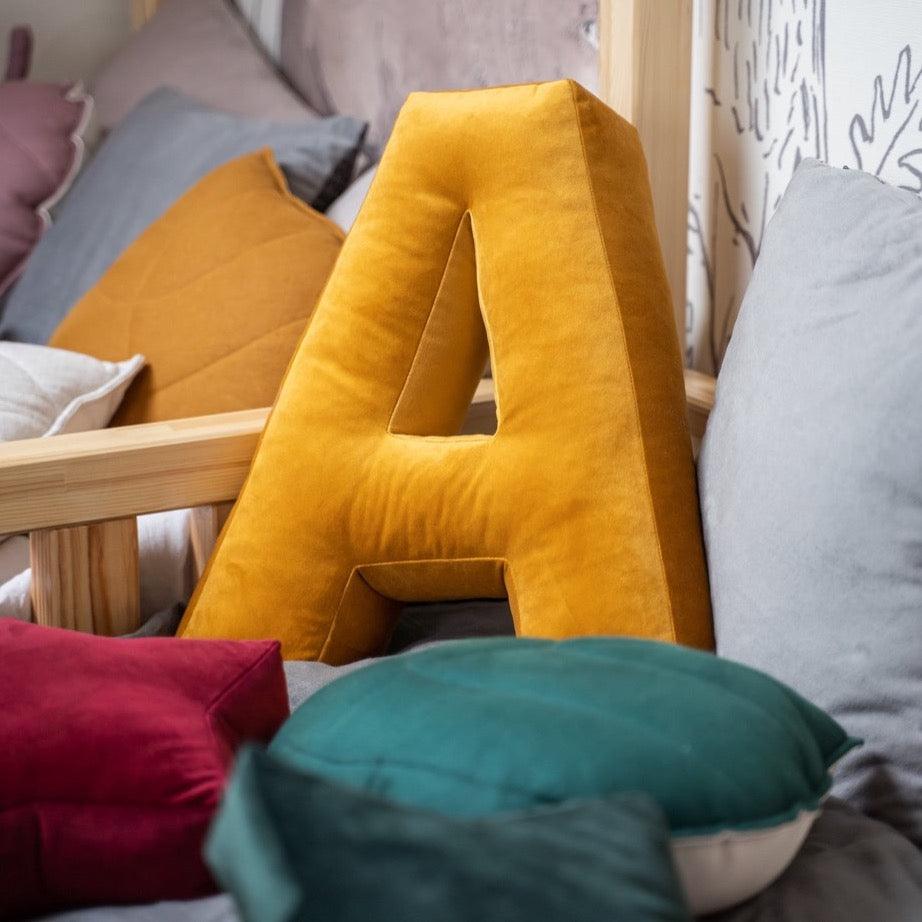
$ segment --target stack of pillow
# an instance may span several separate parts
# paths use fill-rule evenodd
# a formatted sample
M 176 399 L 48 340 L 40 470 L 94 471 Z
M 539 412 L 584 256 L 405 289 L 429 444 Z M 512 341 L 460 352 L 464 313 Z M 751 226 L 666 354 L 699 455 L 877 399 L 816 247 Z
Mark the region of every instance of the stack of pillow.
M 366 127 L 350 117 L 319 118 L 279 77 L 252 40 L 241 17 L 225 0 L 166 1 L 151 22 L 131 39 L 94 82 L 96 120 L 106 134 L 100 148 L 79 174 L 91 101 L 77 88 L 10 81 L 0 85 L 5 132 L 0 140 L 0 218 L 0 286 L 8 289 L 0 313 L 3 361 L 18 368 L 16 377 L 4 377 L 3 414 L 24 420 L 41 401 L 43 420 L 55 406 L 65 411 L 69 422 L 6 426 L 0 438 L 21 438 L 114 424 L 139 423 L 269 405 L 338 254 L 344 233 L 321 213 L 327 209 L 348 229 L 369 182 L 349 186 Z M 143 615 L 187 599 L 191 587 L 186 512 L 140 520 Z M 26 541 L 11 538 L 0 562 L 0 612 L 29 619 L 28 576 L 17 575 L 28 566 Z M 116 372 L 106 394 L 104 414 L 72 413 L 70 404 L 101 406 L 99 371 L 90 358 L 118 365 L 136 356 L 143 365 L 122 388 Z M 46 369 L 67 364 L 66 382 Z M 20 147 L 38 152 L 37 159 L 23 158 Z

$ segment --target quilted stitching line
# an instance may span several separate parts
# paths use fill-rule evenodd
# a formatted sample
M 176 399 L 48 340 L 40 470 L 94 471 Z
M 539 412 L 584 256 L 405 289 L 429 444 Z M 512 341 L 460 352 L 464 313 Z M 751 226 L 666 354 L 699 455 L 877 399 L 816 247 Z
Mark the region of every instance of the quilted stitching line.
M 264 340 L 278 333 L 293 327 L 306 327 L 311 317 L 307 316 L 286 323 L 271 329 L 250 340 L 246 343 L 223 355 L 208 364 L 177 378 L 162 386 L 157 388 L 156 393 L 161 395 L 181 384 L 187 382 L 198 375 L 208 372 L 226 360 L 236 357 L 257 345 Z
M 162 294 L 150 296 L 141 293 L 146 281 L 167 248 L 176 242 L 170 235 L 165 235 L 164 247 L 150 263 L 141 283 L 137 285 L 131 297 L 139 301 L 153 303 L 177 296 L 187 288 L 200 283 L 214 273 L 221 272 L 232 267 L 250 254 L 257 253 L 261 249 L 302 235 L 313 236 L 313 232 L 302 227 L 295 231 L 270 238 L 240 251 L 212 268 L 185 281 L 181 287 L 173 288 Z M 102 295 L 108 302 L 118 305 L 124 296 L 115 296 L 100 289 L 96 293 Z M 145 235 L 146 231 L 137 238 L 135 242 Z M 161 215 L 160 221 L 166 216 Z

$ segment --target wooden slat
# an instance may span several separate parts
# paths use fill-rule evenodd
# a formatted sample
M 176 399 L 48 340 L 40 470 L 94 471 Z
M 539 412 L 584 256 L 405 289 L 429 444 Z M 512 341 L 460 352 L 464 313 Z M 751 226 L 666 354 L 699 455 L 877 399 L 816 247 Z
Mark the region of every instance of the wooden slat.
M 41 529 L 85 524 L 170 509 L 232 502 L 240 491 L 269 410 L 253 410 L 161 423 L 0 444 L 0 534 L 20 533 Z M 693 434 L 700 435 L 713 397 L 713 380 L 704 375 L 686 370 L 686 385 Z M 464 430 L 469 433 L 494 431 L 493 381 L 486 378 L 478 387 Z
M 222 529 L 232 508 L 233 503 L 228 502 L 217 504 L 197 507 L 192 510 L 190 526 L 190 539 L 196 580 L 201 578 Z
M 38 624 L 113 636 L 136 630 L 140 622 L 138 545 L 136 521 L 133 517 L 91 525 L 34 531 L 30 535 L 31 584 L 33 615 Z
M 648 163 L 658 229 L 672 293 L 677 327 L 681 343 L 685 340 L 688 181 L 692 19 L 692 0 L 600 0 L 600 79 L 602 98 L 638 129 Z
M 710 376 L 693 370 L 685 370 L 685 383 L 688 419 L 690 431 L 693 438 L 698 439 L 703 437 L 710 411 L 714 405 L 716 384 L 716 380 Z
M 159 4 L 159 0 L 131 0 L 132 25 L 135 30 L 140 29 L 156 12 Z
M 7 443 L 0 447 L 0 535 L 65 525 L 82 524 L 156 511 L 222 502 L 233 499 L 242 484 L 269 410 L 257 410 Z

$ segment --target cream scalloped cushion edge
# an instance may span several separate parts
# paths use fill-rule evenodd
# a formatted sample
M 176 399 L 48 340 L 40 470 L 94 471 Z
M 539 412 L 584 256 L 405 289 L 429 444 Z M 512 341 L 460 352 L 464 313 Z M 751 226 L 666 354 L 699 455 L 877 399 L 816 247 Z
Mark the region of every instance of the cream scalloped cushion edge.
M 712 835 L 676 837 L 672 841 L 672 853 L 690 908 L 695 915 L 703 915 L 731 907 L 759 893 L 780 876 L 793 860 L 821 810 L 802 810 L 791 820 L 770 827 L 746 830 L 724 830 Z
M 145 364 L 145 357 L 139 354 L 120 362 L 101 361 L 85 354 L 38 345 L 0 341 L 0 442 L 43 437 L 102 428 L 107 425 L 120 405 L 129 386 Z
M 186 604 L 196 583 L 190 540 L 191 509 L 182 509 L 138 517 L 141 622 L 145 622 L 153 615 L 176 604 Z M 31 591 L 31 576 L 28 539 L 24 536 L 14 536 L 0 542 L 0 617 L 10 617 L 26 621 L 32 621 Z

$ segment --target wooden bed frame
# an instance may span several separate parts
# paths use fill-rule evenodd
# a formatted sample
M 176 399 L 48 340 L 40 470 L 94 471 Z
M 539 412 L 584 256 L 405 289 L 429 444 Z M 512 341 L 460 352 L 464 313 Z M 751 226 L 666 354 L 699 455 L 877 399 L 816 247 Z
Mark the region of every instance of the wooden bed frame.
M 38 623 L 112 634 L 134 630 L 139 622 L 137 515 L 193 506 L 192 547 L 200 571 L 244 479 L 269 410 L 263 409 L 9 443 L 0 447 L 0 534 L 30 533 L 33 616 Z M 687 193 L 692 0 L 600 0 L 599 24 L 602 98 L 637 126 L 648 157 L 659 231 L 674 299 L 678 330 L 684 337 Z M 700 439 L 714 398 L 714 379 L 686 370 L 687 401 L 692 435 Z M 464 432 L 492 431 L 495 418 L 492 381 L 485 379 L 477 389 Z M 156 12 L 157 0 L 131 0 L 134 24 L 139 27 Z

